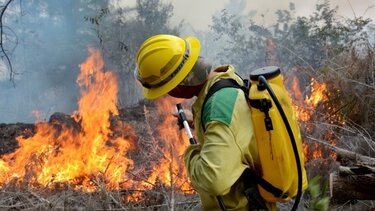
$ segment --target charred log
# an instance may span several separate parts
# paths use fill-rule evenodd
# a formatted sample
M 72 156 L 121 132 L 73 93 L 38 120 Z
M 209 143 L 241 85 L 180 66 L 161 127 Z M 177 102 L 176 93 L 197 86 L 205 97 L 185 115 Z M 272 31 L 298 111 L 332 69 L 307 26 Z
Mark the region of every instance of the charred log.
M 375 158 L 359 154 L 330 144 L 324 141 L 319 140 L 309 137 L 311 139 L 327 147 L 331 150 L 336 153 L 337 157 L 336 161 L 340 164 L 337 170 L 329 175 L 330 194 L 333 200 L 339 203 L 348 201 L 353 200 L 375 200 Z
M 358 200 L 375 200 L 375 167 L 366 166 L 348 167 L 340 166 L 339 171 L 334 173 L 330 174 L 330 194 L 333 199 L 337 201 L 342 202 L 355 199 Z

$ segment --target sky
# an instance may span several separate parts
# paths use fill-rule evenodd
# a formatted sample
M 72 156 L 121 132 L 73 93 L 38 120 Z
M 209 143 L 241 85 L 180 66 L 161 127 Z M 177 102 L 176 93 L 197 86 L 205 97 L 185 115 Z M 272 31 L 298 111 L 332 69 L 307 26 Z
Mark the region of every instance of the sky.
M 174 20 L 177 21 L 183 19 L 197 30 L 207 30 L 209 25 L 211 24 L 211 18 L 213 14 L 229 6 L 236 6 L 227 4 L 232 0 L 188 0 L 190 1 L 182 0 L 170 0 L 174 6 Z M 297 16 L 309 16 L 315 9 L 315 4 L 324 2 L 321 0 L 246 0 L 247 5 L 243 13 L 247 13 L 253 10 L 259 11 L 257 12 L 258 21 L 262 21 L 259 14 L 265 14 L 268 18 L 264 24 L 271 23 L 275 18 L 274 12 L 279 9 L 288 9 L 290 1 L 295 4 L 296 12 Z M 350 18 L 361 16 L 375 20 L 375 0 L 330 0 L 332 6 L 335 5 L 339 6 L 338 14 Z M 235 1 L 240 3 L 240 0 Z

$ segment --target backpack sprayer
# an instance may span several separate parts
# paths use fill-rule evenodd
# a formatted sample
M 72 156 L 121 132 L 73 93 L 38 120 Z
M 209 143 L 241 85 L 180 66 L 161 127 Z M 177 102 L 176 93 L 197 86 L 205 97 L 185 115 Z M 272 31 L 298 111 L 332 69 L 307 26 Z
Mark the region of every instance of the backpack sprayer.
M 248 94 L 254 127 L 262 171 L 260 175 L 262 179 L 266 181 L 276 188 L 280 190 L 282 194 L 278 195 L 268 190 L 260 184 L 258 187 L 260 194 L 266 201 L 273 202 L 284 202 L 289 201 L 292 197 L 296 197 L 292 210 L 296 210 L 298 206 L 302 193 L 307 187 L 307 181 L 306 172 L 304 168 L 304 161 L 301 136 L 296 118 L 291 101 L 287 91 L 284 86 L 280 69 L 275 66 L 270 66 L 255 70 L 250 74 L 251 86 Z M 277 111 L 273 105 L 276 105 Z
M 188 135 L 189 140 L 190 144 L 197 144 L 197 142 L 192 134 L 192 133 L 185 114 L 181 104 L 176 104 L 177 109 L 178 113 L 179 120 L 181 121 Z M 223 211 L 226 211 L 226 209 L 222 199 L 220 196 L 217 196 L 217 198 L 219 205 Z

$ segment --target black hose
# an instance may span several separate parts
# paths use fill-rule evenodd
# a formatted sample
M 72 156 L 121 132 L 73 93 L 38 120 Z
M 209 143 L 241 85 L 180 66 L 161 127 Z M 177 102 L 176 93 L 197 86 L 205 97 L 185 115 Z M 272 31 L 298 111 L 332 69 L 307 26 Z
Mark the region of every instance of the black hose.
M 300 158 L 298 152 L 298 150 L 294 136 L 290 125 L 283 109 L 281 105 L 271 87 L 264 76 L 260 75 L 258 79 L 259 83 L 263 83 L 265 86 L 271 97 L 275 103 L 276 106 L 283 120 L 290 138 L 297 166 L 298 182 L 298 189 L 296 197 L 292 210 L 293 211 L 297 210 L 302 194 L 302 171 Z

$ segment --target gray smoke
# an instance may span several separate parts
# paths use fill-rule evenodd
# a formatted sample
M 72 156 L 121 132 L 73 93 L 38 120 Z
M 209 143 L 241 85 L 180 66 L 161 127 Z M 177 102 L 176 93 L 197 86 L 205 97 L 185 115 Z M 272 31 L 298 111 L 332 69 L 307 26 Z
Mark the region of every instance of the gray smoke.
M 78 66 L 87 56 L 86 46 L 97 43 L 97 39 L 93 35 L 90 23 L 84 20 L 84 16 L 93 15 L 92 11 L 81 7 L 83 1 L 68 0 L 64 1 L 47 1 L 38 0 L 34 1 L 15 1 L 11 3 L 3 19 L 4 25 L 4 46 L 11 60 L 15 74 L 10 82 L 9 77 L 9 67 L 5 66 L 5 59 L 0 66 L 0 123 L 27 122 L 33 123 L 36 119 L 32 111 L 37 111 L 40 115 L 39 120 L 46 120 L 53 112 L 63 112 L 69 114 L 77 108 L 76 104 L 79 94 L 75 81 L 79 70 Z

